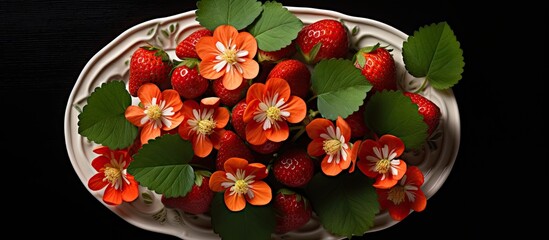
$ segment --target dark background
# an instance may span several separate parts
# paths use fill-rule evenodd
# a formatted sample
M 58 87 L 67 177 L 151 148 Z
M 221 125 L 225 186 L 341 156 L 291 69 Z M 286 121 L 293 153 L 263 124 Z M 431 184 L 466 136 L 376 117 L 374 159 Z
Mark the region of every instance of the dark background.
M 1 66 L 0 99 L 3 111 L 1 115 L 3 131 L 16 131 L 11 134 L 5 133 L 2 137 L 10 143 L 2 146 L 4 168 L 10 177 L 3 184 L 17 213 L 10 215 L 10 222 L 16 225 L 47 226 L 38 232 L 31 230 L 17 233 L 22 238 L 38 234 L 43 237 L 75 237 L 74 233 L 86 238 L 105 239 L 177 239 L 171 236 L 146 231 L 125 222 L 92 197 L 78 178 L 70 163 L 64 140 L 64 113 L 71 90 L 85 64 L 100 50 L 121 33 L 139 23 L 196 9 L 195 1 L 141 1 L 131 0 L 103 1 L 68 1 L 0 1 L 0 20 Z M 506 181 L 499 169 L 504 160 L 515 157 L 507 147 L 516 141 L 529 143 L 524 146 L 542 150 L 545 141 L 521 141 L 529 134 L 528 125 L 518 130 L 510 125 L 496 126 L 503 121 L 534 117 L 531 112 L 523 111 L 518 114 L 507 107 L 518 99 L 516 89 L 546 89 L 540 70 L 547 64 L 545 48 L 531 49 L 543 43 L 547 36 L 547 10 L 527 4 L 482 7 L 455 1 L 441 1 L 433 4 L 408 1 L 399 4 L 385 1 L 339 1 L 279 1 L 288 6 L 300 6 L 334 10 L 348 15 L 369 18 L 383 22 L 409 34 L 423 25 L 447 20 L 461 43 L 466 64 L 462 80 L 453 89 L 460 111 L 462 132 L 460 150 L 452 172 L 440 190 L 429 200 L 425 211 L 412 214 L 400 223 L 386 230 L 364 235 L 369 239 L 395 239 L 399 237 L 426 238 L 438 238 L 442 235 L 468 238 L 487 231 L 486 223 L 498 219 L 502 209 L 493 209 L 494 203 L 504 201 L 515 188 L 507 188 L 499 192 L 492 191 L 515 181 Z M 541 61 L 532 61 L 527 52 L 533 52 L 544 57 Z M 529 105 L 542 103 L 542 95 L 530 94 L 534 96 Z M 534 171 L 537 166 L 533 165 L 520 172 Z M 510 78 L 511 84 L 503 84 L 504 80 Z M 540 167 L 547 169 L 547 164 L 543 163 Z

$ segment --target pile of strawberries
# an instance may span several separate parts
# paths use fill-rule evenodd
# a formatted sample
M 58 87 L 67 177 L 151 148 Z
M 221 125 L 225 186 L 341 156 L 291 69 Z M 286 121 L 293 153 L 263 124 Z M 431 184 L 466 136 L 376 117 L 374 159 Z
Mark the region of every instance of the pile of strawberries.
M 222 105 L 230 110 L 230 122 L 220 142 L 220 147 L 204 158 L 195 157 L 194 162 L 202 166 L 204 171 L 197 175 L 201 178 L 186 196 L 174 198 L 161 198 L 166 207 L 179 209 L 190 214 L 208 213 L 214 193 L 208 187 L 209 173 L 223 169 L 223 165 L 226 160 L 233 157 L 240 157 L 252 162 L 261 162 L 269 167 L 269 175 L 266 180 L 276 194 L 272 196 L 277 215 L 276 233 L 283 233 L 298 229 L 308 222 L 312 214 L 312 209 L 303 193 L 303 189 L 319 169 L 320 159 L 313 158 L 307 154 L 307 135 L 300 136 L 294 144 L 268 141 L 261 145 L 251 145 L 246 140 L 245 131 L 246 125 L 243 120 L 243 114 L 247 106 L 245 100 L 246 92 L 252 83 L 265 81 L 271 78 L 281 78 L 287 81 L 291 89 L 291 94 L 306 100 L 312 97 L 310 67 L 324 59 L 337 58 L 348 58 L 359 55 L 364 56 L 364 62 L 355 61 L 355 65 L 374 87 L 368 96 L 383 90 L 397 90 L 397 84 L 395 63 L 389 49 L 378 44 L 355 51 L 349 47 L 349 32 L 340 21 L 329 19 L 324 19 L 303 27 L 295 40 L 290 45 L 275 52 L 258 51 L 258 60 L 260 64 L 260 72 L 257 78 L 243 81 L 237 89 L 227 90 L 220 79 L 211 81 L 201 76 L 198 69 L 199 58 L 194 47 L 202 36 L 211 36 L 212 32 L 206 29 L 196 30 L 178 44 L 175 52 L 178 59 L 171 59 L 162 49 L 152 46 L 139 47 L 133 54 L 130 61 L 129 92 L 135 97 L 140 86 L 146 83 L 154 83 L 162 90 L 171 88 L 177 91 L 182 99 L 199 99 L 207 97 L 218 97 Z M 441 113 L 437 105 L 421 95 L 416 93 L 406 92 L 405 95 L 411 98 L 412 102 L 418 105 L 418 109 L 428 126 L 428 134 L 432 133 L 438 125 Z M 351 129 L 353 138 L 361 140 L 368 132 L 363 115 L 364 103 L 358 111 L 345 118 Z M 315 48 L 319 42 L 321 48 Z

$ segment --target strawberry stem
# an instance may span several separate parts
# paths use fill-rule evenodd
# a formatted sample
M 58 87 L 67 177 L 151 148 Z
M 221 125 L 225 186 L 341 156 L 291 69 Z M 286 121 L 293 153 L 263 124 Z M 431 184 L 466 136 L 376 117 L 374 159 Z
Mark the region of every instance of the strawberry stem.
M 428 81 L 427 82 L 427 78 L 425 78 L 422 84 L 419 89 L 414 92 L 414 93 L 418 93 L 422 92 L 425 88 Z
M 318 95 L 316 95 L 312 96 L 309 100 L 308 98 L 307 103 L 309 103 L 318 97 L 316 96 Z

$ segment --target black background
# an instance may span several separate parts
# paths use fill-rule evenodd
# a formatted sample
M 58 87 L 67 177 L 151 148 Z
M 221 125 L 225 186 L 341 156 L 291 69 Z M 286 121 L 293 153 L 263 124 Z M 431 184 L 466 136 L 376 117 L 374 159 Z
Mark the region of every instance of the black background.
M 79 236 L 98 239 L 177 239 L 173 237 L 143 230 L 128 223 L 107 209 L 89 194 L 71 166 L 64 140 L 64 114 L 69 95 L 81 71 L 94 54 L 127 29 L 143 22 L 196 9 L 195 1 L 141 1 L 131 0 L 103 1 L 81 0 L 35 1 L 10 1 L 0 2 L 0 40 L 2 51 L 0 94 L 3 131 L 16 131 L 11 134 L 5 133 L 2 137 L 10 143 L 2 146 L 4 154 L 2 167 L 9 177 L 2 183 L 11 198 L 7 199 L 16 211 L 9 219 L 14 225 L 47 226 L 39 231 L 18 231 L 20 238 L 36 235 L 61 238 Z M 498 196 L 487 193 L 498 187 L 498 179 L 491 176 L 509 155 L 501 156 L 506 151 L 507 141 L 494 141 L 504 139 L 517 141 L 530 131 L 520 132 L 510 127 L 499 128 L 495 124 L 506 119 L 532 118 L 529 112 L 509 113 L 508 103 L 517 101 L 514 89 L 535 84 L 536 88 L 545 89 L 546 84 L 542 79 L 540 62 L 547 64 L 546 60 L 535 62 L 525 55 L 547 38 L 547 11 L 539 14 L 540 9 L 530 5 L 481 7 L 456 1 L 442 1 L 434 3 L 371 1 L 279 1 L 288 6 L 300 6 L 334 10 L 348 15 L 369 18 L 383 22 L 409 34 L 423 25 L 447 20 L 461 44 L 466 62 L 463 78 L 453 89 L 459 106 L 462 130 L 460 150 L 452 172 L 442 187 L 428 202 L 426 210 L 420 213 L 414 213 L 397 225 L 379 232 L 365 234 L 366 239 L 394 239 L 398 237 L 435 238 L 446 236 L 469 238 L 486 230 L 486 224 L 499 218 L 491 205 Z M 547 48 L 539 48 L 532 52 L 546 57 Z M 534 95 L 535 99 L 527 105 L 542 102 L 540 95 Z M 541 142 L 529 142 L 537 147 L 545 145 Z M 502 84 L 505 78 L 511 78 L 511 84 Z

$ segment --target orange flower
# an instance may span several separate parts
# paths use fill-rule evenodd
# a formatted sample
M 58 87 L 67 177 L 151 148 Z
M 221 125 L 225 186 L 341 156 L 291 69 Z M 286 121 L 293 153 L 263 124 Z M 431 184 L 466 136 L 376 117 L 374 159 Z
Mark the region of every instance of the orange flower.
M 137 93 L 142 106 L 130 106 L 126 109 L 125 114 L 126 119 L 136 126 L 141 127 L 141 143 L 143 144 L 147 143 L 149 139 L 153 139 L 161 135 L 161 130 L 168 131 L 177 127 L 183 120 L 183 115 L 179 112 L 182 107 L 182 103 L 179 95 L 175 90 L 169 89 L 161 92 L 157 85 L 150 83 L 148 83 L 141 86 Z
M 193 149 L 195 155 L 202 158 L 208 156 L 211 152 L 213 148 L 219 149 L 219 141 L 224 132 L 224 128 L 227 124 L 229 120 L 229 113 L 227 109 L 223 107 L 219 107 L 219 98 L 215 97 L 202 99 L 200 104 L 193 100 L 186 100 L 183 104 L 182 113 L 187 120 L 180 125 L 178 132 L 183 139 L 191 141 Z
M 238 32 L 237 29 L 229 25 L 221 25 L 214 30 L 213 36 L 205 36 L 200 39 L 196 45 L 196 51 L 200 59 L 202 60 L 199 66 L 200 74 L 207 79 L 214 80 L 223 77 L 223 85 L 229 90 L 233 90 L 239 87 L 244 79 L 253 79 L 258 75 L 259 69 L 258 63 L 253 59 L 257 51 L 257 43 L 254 37 L 249 32 Z
M 91 190 L 96 191 L 100 190 L 106 187 L 103 197 L 104 202 L 110 205 L 118 205 L 122 203 L 122 201 L 129 202 L 134 201 L 138 196 L 139 191 L 137 183 L 132 175 L 126 173 L 126 169 L 131 161 L 131 157 L 126 150 L 111 150 L 107 147 L 102 146 L 98 148 L 94 149 L 94 153 L 101 155 L 97 157 L 91 163 L 93 167 L 98 173 L 91 177 L 88 182 L 88 186 Z
M 253 205 L 266 205 L 271 201 L 272 197 L 271 189 L 268 184 L 261 180 L 267 177 L 268 173 L 266 166 L 260 163 L 256 163 L 248 164 L 247 160 L 240 158 L 233 157 L 228 159 L 224 164 L 224 171 L 217 171 L 212 174 L 210 178 L 209 185 L 211 190 L 217 192 L 224 192 L 224 200 L 227 207 L 232 211 L 239 211 L 245 208 L 247 202 Z
M 421 187 L 424 181 L 424 177 L 420 169 L 416 166 L 412 166 L 407 169 L 405 174 L 400 181 L 396 185 L 389 189 L 376 189 L 378 196 L 378 200 L 382 209 L 388 209 L 391 218 L 399 222 L 409 215 L 411 209 L 417 212 L 423 211 L 426 207 L 427 199 L 422 190 Z
M 363 142 L 360 148 L 359 156 L 359 160 L 357 164 L 358 168 L 366 175 L 372 178 L 377 178 L 373 186 L 376 188 L 387 189 L 393 187 L 403 176 L 406 171 L 407 166 L 405 162 L 397 158 L 404 152 L 405 146 L 401 139 L 393 135 L 385 134 L 377 141 L 368 139 Z
M 275 142 L 280 142 L 286 140 L 289 135 L 289 128 L 287 122 L 293 123 L 297 123 L 303 120 L 306 114 L 306 104 L 302 99 L 296 96 L 290 96 L 290 89 L 289 85 L 284 79 L 278 78 L 272 78 L 267 80 L 266 84 L 258 83 L 253 84 L 248 90 L 246 99 L 247 105 L 243 117 L 243 121 L 247 123 L 245 131 L 246 133 L 246 140 L 251 144 L 256 145 L 260 145 L 264 143 L 268 140 Z
M 354 171 L 354 163 L 356 159 L 357 152 L 360 145 L 360 141 L 355 142 L 355 147 L 351 149 L 350 145 L 351 131 L 349 126 L 343 118 L 339 117 L 336 121 L 336 127 L 329 119 L 319 118 L 315 119 L 306 126 L 307 135 L 313 140 L 309 144 L 307 150 L 309 155 L 317 157 L 326 154 L 321 163 L 321 169 L 326 175 L 333 176 L 337 175 L 343 170 L 348 169 L 353 164 L 350 170 L 350 172 Z

